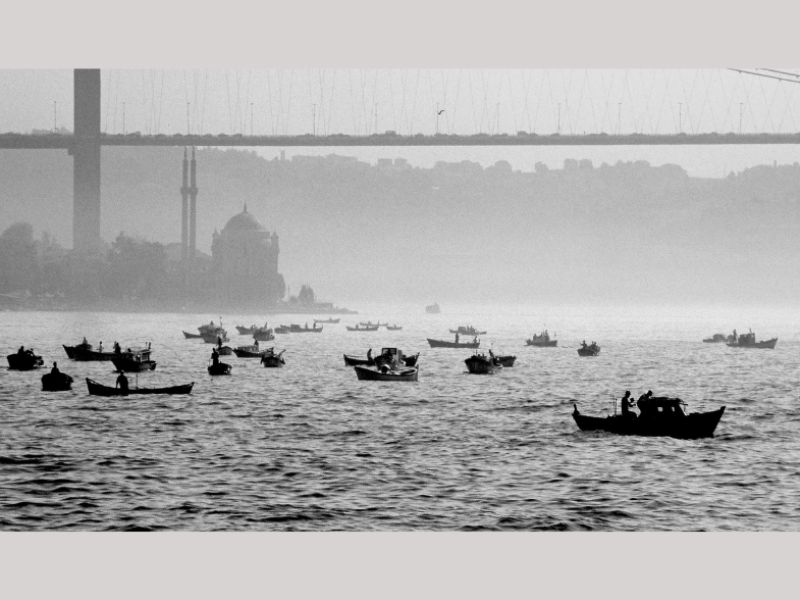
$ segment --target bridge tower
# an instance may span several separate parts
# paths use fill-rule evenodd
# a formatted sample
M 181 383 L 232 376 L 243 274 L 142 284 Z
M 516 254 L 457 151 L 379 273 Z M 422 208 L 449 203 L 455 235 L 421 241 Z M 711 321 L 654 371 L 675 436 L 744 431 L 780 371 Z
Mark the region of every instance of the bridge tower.
M 101 119 L 101 82 L 100 69 L 74 69 L 74 144 L 72 149 L 73 161 L 73 249 L 85 253 L 98 251 L 101 247 L 102 241 L 100 235 L 100 187 L 101 165 L 100 129 Z

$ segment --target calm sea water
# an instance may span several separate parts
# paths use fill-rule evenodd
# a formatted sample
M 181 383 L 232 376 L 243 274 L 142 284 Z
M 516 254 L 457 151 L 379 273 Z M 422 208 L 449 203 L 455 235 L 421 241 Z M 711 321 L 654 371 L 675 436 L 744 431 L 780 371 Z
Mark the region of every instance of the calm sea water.
M 262 369 L 257 360 L 222 357 L 234 366 L 232 376 L 210 378 L 205 369 L 211 346 L 181 335 L 220 315 L 0 312 L 0 329 L 7 354 L 23 343 L 75 378 L 73 392 L 42 393 L 42 371 L 20 372 L 0 368 L 0 529 L 5 530 L 294 530 L 325 531 L 470 530 L 739 531 L 800 529 L 800 446 L 796 432 L 800 424 L 800 317 L 790 309 L 510 307 L 444 307 L 441 315 L 426 315 L 420 306 L 370 306 L 317 334 L 279 335 L 275 347 L 286 350 L 285 369 Z M 570 416 L 574 401 L 585 414 L 607 414 L 625 390 L 682 397 L 693 412 L 728 406 L 714 438 L 696 441 L 627 437 L 580 432 Z M 192 395 L 101 398 L 86 393 L 85 376 L 113 386 L 112 364 L 70 362 L 60 345 L 78 343 L 84 334 L 93 343 L 136 345 L 151 341 L 157 370 L 138 376 L 140 386 L 196 382 Z M 341 353 L 362 354 L 382 346 L 398 346 L 408 353 L 421 352 L 419 383 L 358 382 L 352 369 L 344 366 Z M 489 331 L 481 339 L 500 353 L 518 355 L 516 366 L 489 377 L 464 373 L 469 350 L 429 349 L 425 337 L 449 338 L 448 328 L 470 323 Z M 703 337 L 733 329 L 754 328 L 759 338 L 780 337 L 776 350 L 739 350 L 700 342 Z M 396 322 L 405 328 L 399 332 L 354 333 L 344 326 L 366 319 Z M 233 345 L 250 343 L 233 326 L 265 321 L 265 315 L 222 315 Z M 524 347 L 524 337 L 545 327 L 558 336 L 559 346 L 551 350 Z M 599 358 L 579 358 L 575 349 L 582 338 L 602 345 Z M 270 324 L 312 321 L 312 316 L 269 316 Z

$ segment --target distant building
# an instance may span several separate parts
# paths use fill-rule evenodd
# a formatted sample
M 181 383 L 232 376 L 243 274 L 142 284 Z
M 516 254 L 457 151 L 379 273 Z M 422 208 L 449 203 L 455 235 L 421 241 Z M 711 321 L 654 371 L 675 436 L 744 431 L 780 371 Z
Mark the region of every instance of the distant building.
M 285 283 L 283 277 L 278 271 L 279 242 L 277 233 L 268 231 L 247 209 L 245 204 L 244 210 L 231 218 L 220 232 L 215 231 L 213 235 L 211 276 L 218 298 L 240 305 L 251 305 L 256 306 L 273 305 L 285 295 Z

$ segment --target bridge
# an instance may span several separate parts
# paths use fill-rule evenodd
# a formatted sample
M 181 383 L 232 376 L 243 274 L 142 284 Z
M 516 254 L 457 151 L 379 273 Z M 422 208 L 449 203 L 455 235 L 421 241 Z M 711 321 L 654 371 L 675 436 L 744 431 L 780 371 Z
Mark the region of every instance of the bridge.
M 558 124 L 556 133 L 542 134 L 520 131 L 515 134 L 501 133 L 477 133 L 470 135 L 439 132 L 439 115 L 445 111 L 436 106 L 436 133 L 404 135 L 391 131 L 366 135 L 316 134 L 317 115 L 315 103 L 313 115 L 313 134 L 253 135 L 251 102 L 251 134 L 175 134 L 108 133 L 101 130 L 101 75 L 99 69 L 76 69 L 73 74 L 74 90 L 74 133 L 46 133 L 30 134 L 10 133 L 0 134 L 0 149 L 48 149 L 67 150 L 73 157 L 73 246 L 77 251 L 92 252 L 103 246 L 100 234 L 100 183 L 102 146 L 145 146 L 294 147 L 368 147 L 505 146 L 638 146 L 719 145 L 800 144 L 800 132 L 742 133 L 742 113 L 743 103 L 739 103 L 739 133 L 684 133 L 680 124 L 683 110 L 678 104 L 678 131 L 674 133 L 621 133 L 621 102 L 617 103 L 616 133 L 561 134 L 561 102 L 558 103 Z M 764 69 L 769 74 L 749 73 L 800 84 L 800 75 Z M 189 102 L 187 102 L 187 131 L 189 127 Z M 373 130 L 377 131 L 377 105 Z M 496 116 L 499 123 L 499 103 Z

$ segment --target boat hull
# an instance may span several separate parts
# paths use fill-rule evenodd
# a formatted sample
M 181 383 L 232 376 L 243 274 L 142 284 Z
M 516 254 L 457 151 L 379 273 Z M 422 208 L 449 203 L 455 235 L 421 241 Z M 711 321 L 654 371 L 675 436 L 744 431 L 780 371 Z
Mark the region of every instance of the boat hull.
M 501 369 L 502 366 L 494 363 L 494 361 L 489 358 L 475 355 L 469 358 L 464 361 L 470 374 L 492 374 L 497 370 Z
M 725 410 L 725 406 L 714 411 L 664 418 L 644 418 L 640 416 L 630 415 L 626 417 L 619 415 L 604 417 L 594 417 L 581 414 L 575 406 L 572 414 L 577 425 L 583 431 L 589 431 L 600 430 L 621 435 L 654 436 L 663 436 L 684 439 L 694 439 L 712 437 L 715 430 Z
M 220 362 L 215 365 L 213 364 L 208 366 L 207 370 L 208 370 L 209 375 L 213 376 L 224 375 L 229 375 L 232 369 L 231 365 L 226 363 Z
M 258 350 L 253 347 L 241 347 L 233 349 L 233 351 L 237 357 L 244 358 L 260 358 L 266 350 Z
M 48 373 L 42 376 L 42 391 L 66 391 L 71 390 L 73 379 L 72 377 L 64 373 Z
M 354 369 L 356 373 L 358 380 L 377 381 L 397 381 L 414 382 L 418 381 L 418 368 L 410 368 L 399 371 L 392 371 L 382 372 L 375 369 L 364 366 L 355 366 Z
M 557 340 L 543 341 L 536 341 L 529 339 L 525 341 L 527 346 L 540 347 L 556 347 L 558 342 Z
M 477 349 L 480 345 L 480 341 L 476 342 L 455 342 L 426 338 L 431 348 L 458 348 Z
M 111 360 L 117 370 L 120 370 L 126 372 L 141 372 L 155 370 L 156 366 L 156 361 L 150 360 L 142 360 L 138 361 L 124 356 L 122 357 L 116 357 Z
M 276 355 L 264 355 L 261 359 L 261 363 L 263 367 L 268 368 L 280 368 L 284 366 L 285 362 L 281 355 Z
M 506 356 L 495 356 L 493 360 L 497 364 L 505 368 L 509 368 L 514 366 L 517 356 L 508 355 Z
M 254 328 L 250 327 L 236 326 L 237 331 L 241 335 L 251 335 L 255 332 Z
M 203 338 L 203 335 L 199 334 L 190 333 L 185 331 L 181 331 L 186 339 L 199 339 Z
M 597 356 L 600 352 L 600 348 L 592 348 L 588 347 L 586 348 L 578 348 L 577 351 L 579 356 L 586 357 Z
M 86 378 L 87 387 L 90 395 L 105 396 L 122 396 L 138 394 L 167 394 L 171 395 L 180 394 L 190 394 L 194 384 L 194 382 L 187 384 L 158 388 L 131 388 L 126 391 L 113 387 L 103 385 L 89 378 Z
M 370 326 L 372 327 L 365 326 L 361 327 L 357 326 L 356 327 L 346 326 L 347 331 L 368 331 L 372 332 L 378 330 L 378 326 Z
M 743 348 L 766 349 L 774 349 L 777 342 L 777 338 L 773 338 L 769 340 L 751 343 L 742 344 L 729 342 L 726 346 L 737 348 Z
M 15 353 L 7 356 L 7 360 L 9 365 L 9 369 L 14 370 L 32 370 L 40 367 L 44 365 L 43 357 L 33 354 L 28 354 L 27 352 L 22 354 Z

